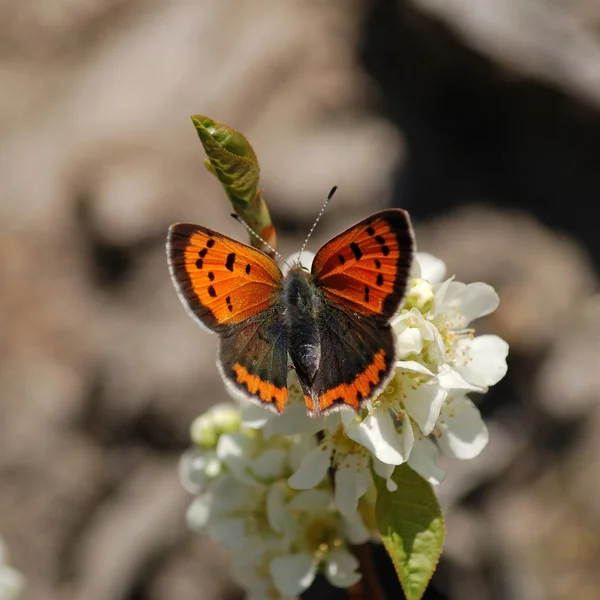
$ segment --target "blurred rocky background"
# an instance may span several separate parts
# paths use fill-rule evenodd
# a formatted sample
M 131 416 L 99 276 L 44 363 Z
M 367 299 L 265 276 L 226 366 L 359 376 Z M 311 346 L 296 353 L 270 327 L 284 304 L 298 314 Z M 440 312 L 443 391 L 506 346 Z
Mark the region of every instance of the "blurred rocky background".
M 261 160 L 262 182 L 285 254 L 297 249 L 331 186 L 340 188 L 310 244 L 314 248 L 354 221 L 386 205 L 404 206 L 413 213 L 420 249 L 442 257 L 460 280 L 492 282 L 501 295 L 501 307 L 477 329 L 498 333 L 511 344 L 508 377 L 480 403 L 491 430 L 491 443 L 477 461 L 443 463 L 449 475 L 438 490 L 448 521 L 447 547 L 426 599 L 465 600 L 597 600 L 600 596 L 600 223 L 600 1 L 484 0 L 145 0 L 0 0 L 0 529 L 13 563 L 29 580 L 24 600 L 220 600 L 242 598 L 228 576 L 226 554 L 208 540 L 187 534 L 183 515 L 189 499 L 177 481 L 177 459 L 188 443 L 188 426 L 196 414 L 226 396 L 214 365 L 215 339 L 199 330 L 184 312 L 169 281 L 164 254 L 166 228 L 177 220 L 199 222 L 244 240 L 217 182 L 203 167 L 204 154 L 188 115 L 200 112 L 245 132 Z

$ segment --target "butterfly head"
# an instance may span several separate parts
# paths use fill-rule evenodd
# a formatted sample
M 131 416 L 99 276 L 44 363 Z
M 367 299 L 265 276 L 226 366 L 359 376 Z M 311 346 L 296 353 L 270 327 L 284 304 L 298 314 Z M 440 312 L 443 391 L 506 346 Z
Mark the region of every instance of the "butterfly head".
M 283 274 L 285 275 L 293 269 L 305 272 L 310 273 L 314 257 L 314 253 L 307 251 L 297 252 L 288 257 L 283 269 Z

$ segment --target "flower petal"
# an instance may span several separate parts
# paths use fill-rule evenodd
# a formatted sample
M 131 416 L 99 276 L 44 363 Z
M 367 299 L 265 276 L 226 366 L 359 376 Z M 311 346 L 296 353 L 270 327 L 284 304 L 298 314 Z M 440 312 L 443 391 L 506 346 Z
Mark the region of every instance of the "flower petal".
M 424 435 L 429 435 L 433 429 L 440 413 L 441 408 L 449 392 L 440 386 L 436 378 L 432 378 L 416 386 L 416 389 L 410 389 L 406 390 L 406 396 L 404 400 L 404 406 L 407 412 L 410 416 L 417 424 Z
M 205 472 L 206 458 L 199 452 L 197 448 L 193 448 L 184 452 L 179 461 L 179 478 L 182 485 L 190 494 L 198 494 L 205 487 L 209 480 Z
M 441 387 L 447 390 L 473 391 L 478 392 L 484 392 L 487 388 L 483 386 L 474 385 L 465 380 L 456 366 L 452 367 L 448 364 L 443 364 L 439 366 L 437 379 Z
M 423 342 L 421 332 L 418 328 L 410 327 L 403 327 L 401 323 L 398 329 L 402 328 L 402 332 L 397 332 L 396 340 L 397 358 L 400 359 L 415 354 L 419 354 L 423 348 Z
M 347 541 L 352 544 L 361 544 L 370 540 L 372 536 L 365 524 L 358 510 L 350 515 L 341 515 L 343 526 Z
M 189 528 L 193 531 L 202 531 L 207 525 L 211 516 L 212 504 L 212 499 L 210 495 L 200 495 L 193 499 L 186 512 L 186 520 Z
M 396 368 L 404 371 L 426 375 L 433 377 L 435 374 L 426 367 L 419 363 L 415 361 L 409 360 L 411 361 L 396 361 Z
M 25 580 L 22 574 L 18 571 L 7 565 L 0 565 L 0 598 L 3 600 L 18 600 L 20 597 L 25 587 Z
M 348 550 L 342 549 L 338 549 L 333 551 L 328 555 L 325 570 L 325 575 L 327 579 L 333 586 L 341 588 L 348 588 L 360 581 L 361 575 L 358 571 L 359 565 L 358 561 Z
M 285 595 L 297 595 L 308 589 L 314 580 L 317 570 L 317 566 L 311 555 L 304 553 L 299 553 L 275 558 L 270 561 L 269 568 L 274 584 L 281 593 Z
M 435 432 L 437 437 L 438 446 L 447 455 L 460 459 L 471 459 L 479 455 L 488 443 L 489 435 L 487 428 L 477 408 L 471 400 L 465 396 L 459 396 L 454 398 L 443 407 Z
M 408 461 L 408 465 L 431 484 L 436 485 L 442 482 L 445 476 L 445 472 L 437 466 L 436 462 L 439 455 L 439 452 L 435 444 L 429 438 L 423 438 L 416 442 L 414 446 Z
M 386 480 L 386 485 L 387 489 L 391 492 L 396 491 L 398 485 L 393 481 L 392 476 L 395 469 L 395 465 L 391 465 L 383 463 L 375 457 L 373 457 L 372 462 L 375 473 Z
M 246 511 L 251 510 L 256 504 L 260 502 L 262 491 L 261 487 L 254 484 L 248 485 L 242 483 L 231 474 L 217 480 L 211 485 L 210 492 L 212 505 L 214 511 L 223 514 L 227 512 Z
M 384 463 L 397 465 L 405 462 L 409 454 L 413 439 L 412 429 L 410 425 L 401 432 L 397 431 L 396 425 L 387 409 L 383 408 L 369 415 L 361 422 L 354 418 L 353 413 L 340 413 L 345 430 L 348 437 L 359 443 L 369 450 Z
M 224 434 L 220 436 L 216 449 L 216 455 L 228 468 L 236 478 L 245 483 L 250 485 L 256 483 L 248 472 L 248 465 L 247 460 L 250 452 L 251 440 L 246 435 L 239 433 L 234 434 Z
M 332 453 L 332 443 L 327 446 L 320 445 L 306 455 L 297 471 L 288 479 L 289 486 L 295 489 L 309 489 L 318 485 L 326 475 L 329 467 Z
M 283 485 L 271 485 L 268 491 L 266 501 L 266 508 L 267 518 L 272 529 L 277 533 L 281 533 L 288 515 L 285 504 L 285 491 Z
M 259 429 L 263 427 L 271 420 L 277 416 L 272 411 L 253 403 L 251 404 L 245 404 L 242 408 L 241 412 L 242 418 L 242 426 L 251 429 Z
M 417 262 L 419 266 L 419 277 L 435 284 L 444 280 L 447 270 L 446 264 L 440 259 L 428 253 L 422 252 L 417 252 L 415 256 Z
M 475 385 L 483 387 L 494 385 L 504 377 L 507 371 L 507 364 L 506 360 L 510 346 L 502 339 L 495 335 L 482 335 L 470 340 L 461 339 L 456 346 L 457 356 L 465 355 L 468 359 L 462 364 L 456 361 L 455 368 L 466 380 Z
M 315 449 L 319 445 L 315 436 L 312 435 L 308 436 L 296 436 L 296 442 L 289 447 L 288 462 L 290 470 L 293 472 L 298 469 L 308 453 Z
M 341 514 L 348 515 L 356 511 L 359 498 L 365 494 L 368 488 L 369 476 L 368 456 L 357 454 L 348 454 L 337 467 L 335 473 L 335 489 L 334 496 L 336 505 Z
M 276 416 L 270 422 L 268 426 L 271 432 L 275 434 L 287 435 L 306 434 L 313 435 L 324 428 L 323 417 L 309 417 L 306 406 L 303 402 L 295 402 L 287 404 L 282 414 Z
M 275 448 L 269 448 L 262 452 L 259 456 L 249 463 L 249 467 L 254 474 L 262 481 L 267 482 L 283 477 L 286 468 L 287 454 L 286 450 Z
M 496 310 L 499 304 L 499 297 L 493 286 L 480 282 L 472 283 L 467 285 L 457 282 L 451 282 L 445 291 L 441 304 L 434 300 L 434 313 L 446 313 L 451 320 L 453 328 L 458 329 L 465 328 L 471 321 L 489 314 Z
M 229 549 L 243 548 L 247 543 L 246 522 L 246 518 L 238 518 L 223 518 L 209 525 L 207 529 L 208 534 L 215 540 L 221 543 Z

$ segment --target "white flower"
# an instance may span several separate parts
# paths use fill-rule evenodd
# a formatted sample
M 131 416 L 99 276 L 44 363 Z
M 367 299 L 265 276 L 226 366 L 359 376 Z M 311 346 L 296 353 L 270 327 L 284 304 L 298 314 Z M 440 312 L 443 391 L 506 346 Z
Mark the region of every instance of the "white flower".
M 442 408 L 441 414 L 434 431 L 438 446 L 446 455 L 460 459 L 472 459 L 479 455 L 487 444 L 489 437 L 487 428 L 477 408 L 471 400 L 464 394 L 454 393 Z
M 294 489 L 305 490 L 316 487 L 327 477 L 330 467 L 334 472 L 334 499 L 336 507 L 342 515 L 351 516 L 356 512 L 360 498 L 364 496 L 372 483 L 371 463 L 377 473 L 394 485 L 390 478 L 393 470 L 379 460 L 376 456 L 372 456 L 366 446 L 358 443 L 348 435 L 347 430 L 353 431 L 351 425 L 344 428 L 339 418 L 353 418 L 353 414 L 346 411 L 332 416 L 335 420 L 332 424 L 332 428 L 327 430 L 320 444 L 304 457 L 299 467 L 288 480 L 288 484 Z
M 496 309 L 499 303 L 499 297 L 492 287 L 484 283 L 466 284 L 448 280 L 437 288 L 431 314 L 429 318 L 436 326 L 444 340 L 447 362 L 464 380 L 484 392 L 489 385 L 494 385 L 503 378 L 507 371 L 506 359 L 508 352 L 508 344 L 498 336 L 492 335 L 473 337 L 473 330 L 466 328 L 473 320 L 488 315 Z
M 508 346 L 501 338 L 491 335 L 474 337 L 473 330 L 467 328 L 471 321 L 493 312 L 498 305 L 498 296 L 491 286 L 482 283 L 462 284 L 450 279 L 440 284 L 428 281 L 427 276 L 438 282 L 447 272 L 444 263 L 429 255 L 417 254 L 411 285 L 405 305 L 392 322 L 397 342 L 396 373 L 384 391 L 369 403 L 358 417 L 340 415 L 348 436 L 366 448 L 386 465 L 397 465 L 406 461 L 429 481 L 439 484 L 444 474 L 435 464 L 438 448 L 426 437 L 433 434 L 443 452 L 459 458 L 472 458 L 478 455 L 487 443 L 487 431 L 476 407 L 464 394 L 471 392 L 484 392 L 505 375 Z
M 447 268 L 444 262 L 440 259 L 430 254 L 423 252 L 417 252 L 413 265 L 412 278 L 421 278 L 432 284 L 441 283 L 446 276 Z
M 180 475 L 185 488 L 195 496 L 187 512 L 189 528 L 206 533 L 230 549 L 233 576 L 252 599 L 294 600 L 310 587 L 319 571 L 335 586 L 348 588 L 359 580 L 358 563 L 348 546 L 379 538 L 374 511 L 378 491 L 373 474 L 385 480 L 389 493 L 399 489 L 393 478 L 395 467 L 406 462 L 432 485 L 442 482 L 445 473 L 436 465 L 440 452 L 459 459 L 475 458 L 488 443 L 488 431 L 468 392 L 482 393 L 505 376 L 508 345 L 496 335 L 475 336 L 470 322 L 493 311 L 498 306 L 498 296 L 491 286 L 482 283 L 464 284 L 445 278 L 446 264 L 430 255 L 416 254 L 407 299 L 391 323 L 396 340 L 397 353 L 394 374 L 383 392 L 363 404 L 358 414 L 346 410 L 322 417 L 309 417 L 296 376 L 290 375 L 288 400 L 281 416 L 248 402 L 216 406 L 195 421 L 190 431 L 195 444 L 180 460 Z M 310 257 L 305 253 L 301 262 L 310 269 Z
M 280 507 L 276 511 L 282 517 L 280 523 L 282 534 L 292 541 L 290 554 L 274 557 L 269 564 L 270 572 L 276 587 L 285 595 L 301 594 L 311 585 L 320 567 L 331 584 L 338 587 L 349 587 L 360 579 L 360 575 L 357 571 L 358 562 L 346 547 L 347 534 L 344 521 L 335 510 L 331 492 L 326 489 L 299 491 L 287 500 L 283 495 L 278 496 Z M 363 539 L 354 543 L 367 541 Z
M 357 561 L 347 548 L 346 543 L 363 543 L 374 536 L 366 527 L 358 510 L 358 498 L 352 495 L 354 479 L 346 474 L 340 478 L 340 490 L 350 489 L 352 508 L 343 515 L 338 511 L 329 480 L 321 475 L 321 482 L 312 482 L 308 491 L 298 491 L 288 487 L 287 480 L 315 451 L 318 445 L 314 435 L 296 435 L 288 436 L 272 433 L 268 439 L 259 431 L 241 427 L 226 433 L 222 427 L 215 438 L 208 427 L 201 427 L 206 447 L 196 447 L 182 456 L 180 471 L 185 487 L 195 495 L 186 515 L 190 529 L 204 532 L 231 550 L 233 576 L 253 598 L 293 599 L 309 587 L 320 570 L 333 585 L 349 587 L 360 578 Z M 367 466 L 370 506 L 362 502 L 361 511 L 366 514 L 374 511 L 373 483 Z M 325 418 L 333 425 L 338 415 Z M 364 447 L 351 442 L 366 454 Z M 361 487 L 359 496 L 364 496 L 366 491 Z
M 18 571 L 6 564 L 6 553 L 4 545 L 0 539 L 0 600 L 18 600 L 20 597 L 25 586 L 25 582 L 23 576 Z

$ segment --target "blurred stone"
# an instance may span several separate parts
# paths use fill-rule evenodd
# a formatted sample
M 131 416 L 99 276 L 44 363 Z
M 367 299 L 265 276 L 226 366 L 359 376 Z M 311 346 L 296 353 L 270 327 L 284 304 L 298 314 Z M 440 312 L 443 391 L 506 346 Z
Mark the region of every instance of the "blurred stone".
M 598 310 L 598 297 L 575 299 L 570 311 L 570 318 L 556 325 L 556 343 L 552 345 L 535 378 L 533 393 L 549 414 L 556 418 L 571 420 L 583 417 L 593 412 L 600 404 L 600 314 Z
M 175 461 L 148 460 L 125 484 L 120 491 L 111 498 L 99 509 L 75 546 L 74 556 L 75 568 L 80 577 L 75 587 L 73 597 L 94 600 L 126 600 L 137 584 L 140 574 L 168 548 L 182 538 L 185 532 L 184 512 L 188 501 L 186 492 L 179 486 Z
M 599 0 L 549 3 L 542 0 L 513 0 L 498 2 L 491 0 L 411 0 L 412 4 L 444 21 L 461 36 L 463 40 L 507 67 L 523 76 L 535 76 L 548 81 L 600 107 L 600 37 L 597 32 L 600 21 L 600 4 Z
M 203 600 L 242 599 L 243 593 L 231 582 L 228 567 L 228 556 L 223 547 L 207 538 L 191 534 L 189 539 L 175 551 L 167 562 L 159 567 L 153 580 L 147 585 L 148 591 L 148 600 L 164 600 L 170 598 L 177 598 L 177 600 L 196 600 L 201 596 Z
M 527 354 L 539 351 L 557 340 L 573 322 L 573 312 L 581 309 L 600 285 L 590 260 L 576 242 L 550 230 L 526 214 L 473 206 L 457 210 L 445 217 L 417 229 L 419 247 L 443 259 L 448 264 L 448 275 L 455 274 L 460 282 L 484 281 L 496 287 L 501 297 L 499 309 L 489 317 L 489 328 L 508 341 L 513 350 Z

